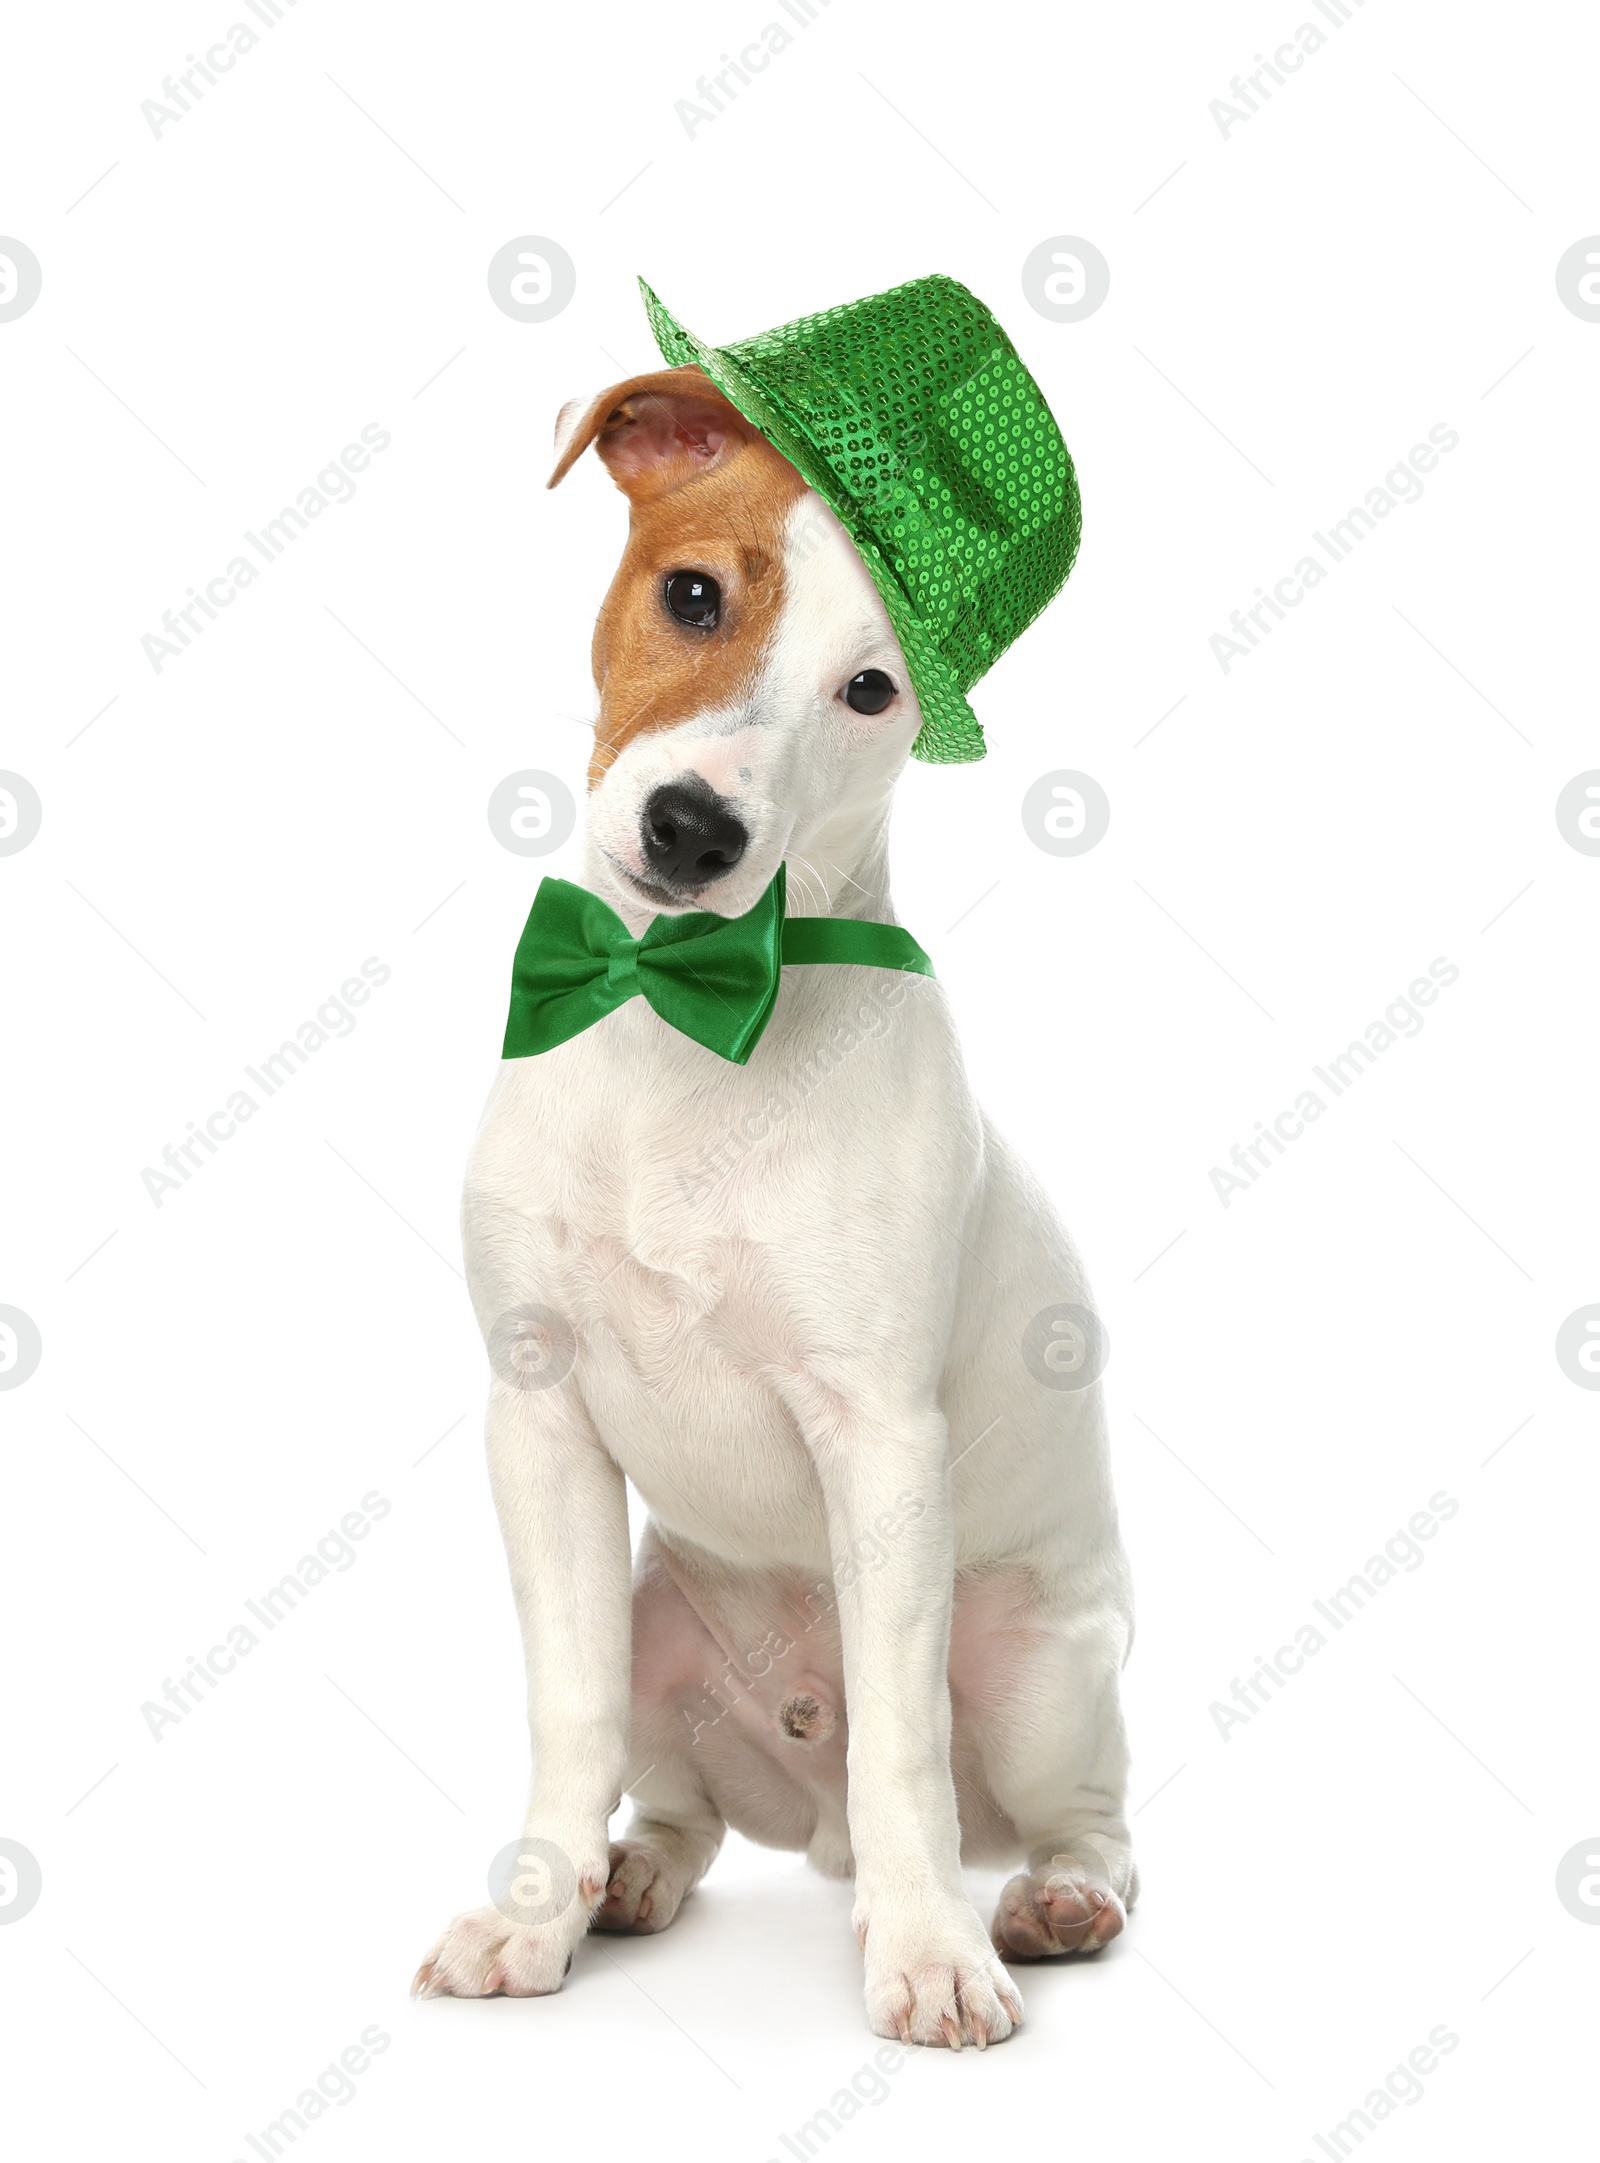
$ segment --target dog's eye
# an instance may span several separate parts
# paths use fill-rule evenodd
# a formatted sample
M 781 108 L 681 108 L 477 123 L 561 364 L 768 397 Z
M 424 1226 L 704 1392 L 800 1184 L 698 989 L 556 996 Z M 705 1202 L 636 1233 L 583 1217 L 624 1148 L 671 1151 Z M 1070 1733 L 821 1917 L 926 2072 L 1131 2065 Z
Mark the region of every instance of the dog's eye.
M 664 596 L 668 609 L 680 621 L 697 628 L 708 629 L 715 626 L 719 617 L 721 590 L 716 580 L 701 572 L 680 570 L 669 575 L 665 583 Z
M 843 694 L 847 704 L 856 712 L 868 715 L 880 714 L 896 695 L 896 687 L 887 674 L 878 669 L 868 669 L 853 677 L 846 686 Z

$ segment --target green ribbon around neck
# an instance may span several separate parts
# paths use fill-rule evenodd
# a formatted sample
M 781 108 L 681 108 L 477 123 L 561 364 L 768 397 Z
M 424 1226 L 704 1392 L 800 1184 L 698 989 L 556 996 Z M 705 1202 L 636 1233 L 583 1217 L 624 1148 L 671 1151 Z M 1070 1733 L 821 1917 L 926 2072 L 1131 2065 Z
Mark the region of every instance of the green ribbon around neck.
M 932 961 L 901 926 L 838 918 L 785 916 L 786 869 L 783 865 L 754 907 L 736 919 L 705 913 L 656 916 L 638 940 L 600 897 L 563 879 L 542 879 L 516 951 L 503 1058 L 512 1059 L 540 1055 L 583 1032 L 635 996 L 642 996 L 662 1020 L 722 1058 L 741 1065 L 747 1062 L 771 1016 L 784 966 L 824 963 L 876 967 L 933 976 Z

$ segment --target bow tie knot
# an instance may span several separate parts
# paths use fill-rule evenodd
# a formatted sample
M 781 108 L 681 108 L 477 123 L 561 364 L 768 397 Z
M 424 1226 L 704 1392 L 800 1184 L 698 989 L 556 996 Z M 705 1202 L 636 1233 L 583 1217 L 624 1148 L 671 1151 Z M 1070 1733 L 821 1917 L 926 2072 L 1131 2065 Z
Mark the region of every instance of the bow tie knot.
M 622 926 L 611 944 L 607 961 L 606 984 L 620 1004 L 641 990 L 638 974 L 639 943 Z

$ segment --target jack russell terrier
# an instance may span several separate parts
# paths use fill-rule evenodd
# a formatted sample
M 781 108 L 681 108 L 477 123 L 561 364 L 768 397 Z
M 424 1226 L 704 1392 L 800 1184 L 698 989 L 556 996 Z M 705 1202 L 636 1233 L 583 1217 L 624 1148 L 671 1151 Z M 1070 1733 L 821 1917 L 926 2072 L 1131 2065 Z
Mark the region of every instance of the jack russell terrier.
M 593 638 L 599 700 L 580 887 L 546 879 L 519 949 L 506 1051 L 471 1157 L 462 1212 L 470 1289 L 492 1360 L 487 1455 L 525 1647 L 534 1775 L 509 1894 L 452 1922 L 418 1970 L 421 1996 L 537 1996 L 558 1990 L 587 1931 L 662 1931 L 713 1860 L 727 1826 L 853 1881 L 870 2027 L 907 2043 L 982 2047 L 1011 2035 L 1023 2006 L 1003 1962 L 1096 1952 L 1121 1931 L 1135 1896 L 1118 1680 L 1131 1640 L 1130 1588 L 1113 1503 L 1095 1321 L 1083 1269 L 1048 1200 L 972 1100 L 948 1004 L 916 942 L 894 925 L 886 853 L 892 788 L 908 755 L 980 756 L 964 690 L 1065 579 L 1078 534 L 1073 468 L 1043 399 L 989 312 L 952 280 L 932 277 L 723 350 L 699 345 L 645 292 L 667 366 L 562 409 L 552 486 L 591 445 L 631 506 L 627 544 Z M 963 1891 L 962 1862 L 1020 1863 L 987 1929 Z M 625 1482 L 648 1504 L 649 1524 L 631 1562 Z M 635 1810 L 622 1840 L 607 1831 L 625 1790 Z

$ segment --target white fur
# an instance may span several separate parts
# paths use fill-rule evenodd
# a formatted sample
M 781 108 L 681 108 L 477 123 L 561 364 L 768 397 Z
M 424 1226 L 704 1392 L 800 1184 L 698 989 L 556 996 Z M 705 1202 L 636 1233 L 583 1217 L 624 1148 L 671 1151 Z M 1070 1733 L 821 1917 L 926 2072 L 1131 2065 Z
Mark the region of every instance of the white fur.
M 1006 1897 L 1046 1952 L 1102 1942 L 1135 1890 L 1123 1804 L 1126 1757 L 1116 1687 L 1132 1624 L 1109 1476 L 1101 1389 L 1046 1389 L 1021 1357 L 1028 1320 L 1048 1305 L 1090 1300 L 1078 1260 L 1044 1197 L 986 1123 L 970 1095 L 944 991 L 921 977 L 829 965 L 788 971 L 768 1031 L 744 1069 L 675 1034 L 639 999 L 551 1053 L 502 1065 L 472 1155 L 463 1210 L 469 1281 L 484 1334 L 529 1303 L 564 1316 L 578 1344 L 570 1376 L 547 1390 L 493 1385 L 487 1449 L 526 1645 L 534 1770 L 525 1828 L 571 1856 L 583 1889 L 565 1914 L 529 1930 L 486 1910 L 453 1924 L 421 1971 L 427 1991 L 553 1990 L 598 1906 L 602 1926 L 660 1927 L 713 1855 L 725 1822 L 855 1877 L 871 2025 L 922 2042 L 998 2041 L 1021 2015 L 1018 1995 L 961 1887 L 960 1853 L 1027 1860 Z M 639 810 L 652 787 L 691 768 L 734 802 L 753 837 L 741 865 L 695 906 L 741 914 L 787 859 L 790 912 L 891 920 L 885 848 L 890 795 L 919 723 L 903 663 L 875 589 L 832 513 L 807 495 L 788 521 L 782 621 L 746 700 L 628 744 L 591 797 L 584 878 L 639 931 L 652 913 L 618 870 L 638 869 Z M 805 1681 L 848 1716 L 848 1792 L 827 1756 L 841 1741 L 792 1742 L 773 1728 L 773 1704 Z M 632 1705 L 626 1476 L 648 1504 Z M 906 688 L 882 717 L 857 717 L 838 691 L 869 666 Z M 626 1786 L 638 1805 L 628 1842 L 608 1850 L 607 1819 Z M 718 1654 L 740 1662 L 740 1687 L 708 1695 Z M 955 1608 L 958 1717 L 948 1684 Z

